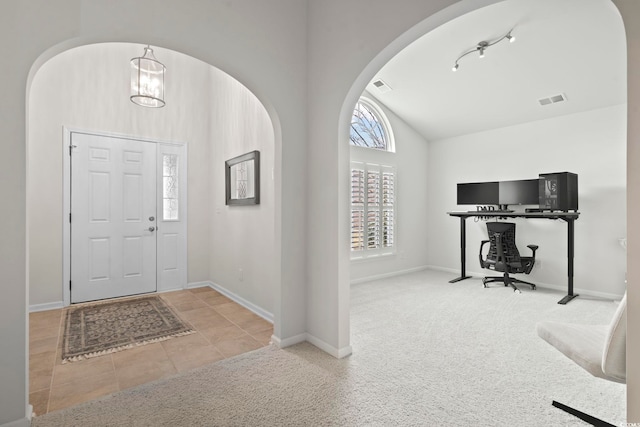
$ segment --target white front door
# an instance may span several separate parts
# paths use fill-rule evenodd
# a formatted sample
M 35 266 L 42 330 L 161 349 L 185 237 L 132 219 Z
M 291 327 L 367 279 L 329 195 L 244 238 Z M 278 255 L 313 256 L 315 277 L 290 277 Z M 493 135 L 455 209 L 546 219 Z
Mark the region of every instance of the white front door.
M 152 292 L 157 290 L 156 269 L 156 196 L 156 144 L 124 138 L 93 135 L 73 132 L 71 136 L 71 195 L 70 199 L 71 257 L 70 291 L 72 303 Z

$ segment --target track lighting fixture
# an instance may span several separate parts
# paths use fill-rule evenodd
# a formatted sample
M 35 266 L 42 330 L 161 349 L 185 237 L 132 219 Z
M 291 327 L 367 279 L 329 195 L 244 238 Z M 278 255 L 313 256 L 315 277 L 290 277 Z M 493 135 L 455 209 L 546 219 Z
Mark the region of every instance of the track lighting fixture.
M 484 58 L 486 50 L 490 47 L 506 39 L 511 43 L 515 42 L 515 37 L 511 34 L 513 30 L 512 28 L 510 31 L 503 36 L 493 41 L 481 41 L 477 43 L 476 47 L 464 53 L 457 58 L 452 69 L 454 72 L 458 70 L 459 66 L 459 61 L 465 56 L 474 52 L 478 52 L 480 58 Z

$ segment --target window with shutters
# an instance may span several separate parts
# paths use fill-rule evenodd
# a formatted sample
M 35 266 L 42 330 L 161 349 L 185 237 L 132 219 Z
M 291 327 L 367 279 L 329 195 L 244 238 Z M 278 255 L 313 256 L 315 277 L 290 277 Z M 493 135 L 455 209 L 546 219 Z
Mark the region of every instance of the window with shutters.
M 351 162 L 351 258 L 355 259 L 390 254 L 395 252 L 395 190 L 396 180 L 394 168 L 389 166 L 358 162 Z

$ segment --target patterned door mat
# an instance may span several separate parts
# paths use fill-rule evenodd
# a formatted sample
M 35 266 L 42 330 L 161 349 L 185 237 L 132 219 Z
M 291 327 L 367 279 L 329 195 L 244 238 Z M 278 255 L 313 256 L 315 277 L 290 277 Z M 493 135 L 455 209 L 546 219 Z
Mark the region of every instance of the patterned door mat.
M 63 363 L 99 356 L 179 336 L 190 334 L 195 332 L 177 316 L 169 306 L 157 295 L 137 298 L 84 305 L 68 309 L 65 320 L 62 355 Z

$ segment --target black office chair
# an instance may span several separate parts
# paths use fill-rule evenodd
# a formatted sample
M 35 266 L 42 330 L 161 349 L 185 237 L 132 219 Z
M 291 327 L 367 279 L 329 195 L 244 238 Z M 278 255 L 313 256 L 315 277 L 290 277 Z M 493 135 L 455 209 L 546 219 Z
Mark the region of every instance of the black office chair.
M 515 223 L 499 222 L 487 222 L 487 228 L 489 239 L 481 241 L 479 257 L 481 267 L 492 270 L 503 272 L 503 276 L 492 276 L 483 278 L 483 285 L 486 289 L 487 283 L 496 282 L 503 282 L 505 286 L 511 286 L 515 292 L 521 293 L 514 283 L 522 283 L 530 286 L 533 290 L 537 289 L 535 284 L 518 279 L 509 276 L 509 273 L 520 273 L 529 274 L 535 263 L 535 253 L 538 248 L 538 245 L 528 245 L 532 252 L 532 257 L 521 257 L 515 243 Z M 489 251 L 483 260 L 483 248 L 486 243 L 490 243 Z

